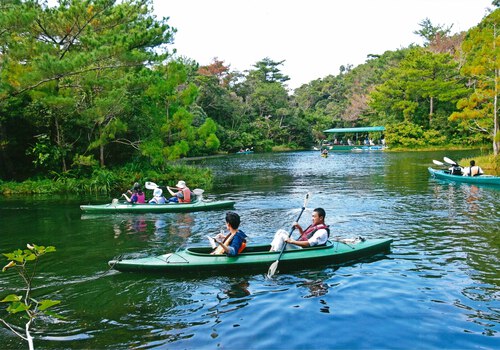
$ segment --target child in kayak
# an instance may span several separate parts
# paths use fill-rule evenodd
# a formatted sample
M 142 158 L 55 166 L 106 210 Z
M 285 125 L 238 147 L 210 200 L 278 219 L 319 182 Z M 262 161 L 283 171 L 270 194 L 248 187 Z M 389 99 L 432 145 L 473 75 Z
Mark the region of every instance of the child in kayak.
M 127 202 L 132 203 L 144 204 L 145 202 L 145 195 L 141 188 L 140 183 L 136 182 L 131 190 L 128 190 L 127 193 L 131 194 L 130 199 L 125 192 L 121 195 L 124 196 L 127 201 Z

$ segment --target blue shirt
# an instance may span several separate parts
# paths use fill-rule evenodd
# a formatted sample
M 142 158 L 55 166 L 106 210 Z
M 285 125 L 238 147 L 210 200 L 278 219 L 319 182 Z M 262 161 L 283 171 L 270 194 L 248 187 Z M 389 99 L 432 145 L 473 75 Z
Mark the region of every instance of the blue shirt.
M 236 256 L 242 244 L 246 239 L 247 235 L 243 232 L 244 231 L 238 230 L 232 240 L 229 246 L 228 245 L 229 252 L 226 254 L 229 256 Z

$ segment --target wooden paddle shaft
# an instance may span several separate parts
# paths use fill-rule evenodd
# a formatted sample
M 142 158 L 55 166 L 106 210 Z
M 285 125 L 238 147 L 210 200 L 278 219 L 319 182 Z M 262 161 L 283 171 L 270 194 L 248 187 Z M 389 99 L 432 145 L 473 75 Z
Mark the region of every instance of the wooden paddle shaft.
M 212 254 L 217 255 L 223 254 L 225 251 L 223 247 L 219 244 L 212 253 Z M 231 233 L 224 239 L 223 243 L 228 246 L 231 242 L 235 234 L 231 234 Z

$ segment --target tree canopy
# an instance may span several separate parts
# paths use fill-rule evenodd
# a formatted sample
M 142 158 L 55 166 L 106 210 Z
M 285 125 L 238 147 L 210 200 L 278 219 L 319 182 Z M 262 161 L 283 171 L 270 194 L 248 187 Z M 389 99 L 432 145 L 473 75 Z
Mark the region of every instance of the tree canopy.
M 41 0 L 8 0 L 0 5 L 0 179 L 24 179 L 32 176 L 71 172 L 84 173 L 89 169 L 121 166 L 131 163 L 162 169 L 178 158 L 236 151 L 242 148 L 253 147 L 259 151 L 270 151 L 273 147 L 306 148 L 326 138 L 323 130 L 335 127 L 386 125 L 386 140 L 405 147 L 428 145 L 461 144 L 466 145 L 492 143 L 494 154 L 499 152 L 498 89 L 498 34 L 499 10 L 493 11 L 468 32 L 451 34 L 452 26 L 433 25 L 426 17 L 415 32 L 426 40 L 423 47 L 416 45 L 367 56 L 366 62 L 355 67 L 348 64 L 338 68 L 340 73 L 309 82 L 292 92 L 286 85 L 289 78 L 281 70 L 286 61 L 264 57 L 245 72 L 233 71 L 230 65 L 217 57 L 205 67 L 188 58 L 176 56 L 172 47 L 176 30 L 168 24 L 169 19 L 153 16 L 152 0 L 60 0 L 53 7 Z

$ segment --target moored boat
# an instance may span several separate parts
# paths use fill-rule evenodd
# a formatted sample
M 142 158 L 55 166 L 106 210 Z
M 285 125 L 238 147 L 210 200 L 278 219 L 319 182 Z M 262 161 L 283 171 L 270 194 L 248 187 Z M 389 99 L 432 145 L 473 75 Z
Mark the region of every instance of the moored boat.
M 429 167 L 428 170 L 432 177 L 439 179 L 459 182 L 483 185 L 487 185 L 500 186 L 500 177 L 491 175 L 469 176 L 457 175 L 451 174 L 449 170 L 439 170 Z
M 189 203 L 178 203 L 172 202 L 164 204 L 136 204 L 125 202 L 119 202 L 114 199 L 112 203 L 95 205 L 81 205 L 80 207 L 84 212 L 93 213 L 118 213 L 122 212 L 131 213 L 151 213 L 186 212 L 203 211 L 225 209 L 229 209 L 234 207 L 235 202 L 226 200 L 224 201 L 211 201 L 199 200 Z
M 117 259 L 109 261 L 109 265 L 116 270 L 124 272 L 159 272 L 174 275 L 178 273 L 220 273 L 240 271 L 253 271 L 265 273 L 273 262 L 277 260 L 280 252 L 269 252 L 270 245 L 246 246 L 244 251 L 234 258 L 226 255 L 211 255 L 212 247 L 193 247 L 180 250 L 176 252 L 157 256 L 133 259 Z M 281 272 L 299 269 L 308 266 L 345 263 L 346 262 L 369 257 L 381 253 L 389 252 L 392 239 L 354 239 L 350 240 L 328 240 L 326 245 L 292 250 L 285 250 L 280 259 L 279 268 Z

